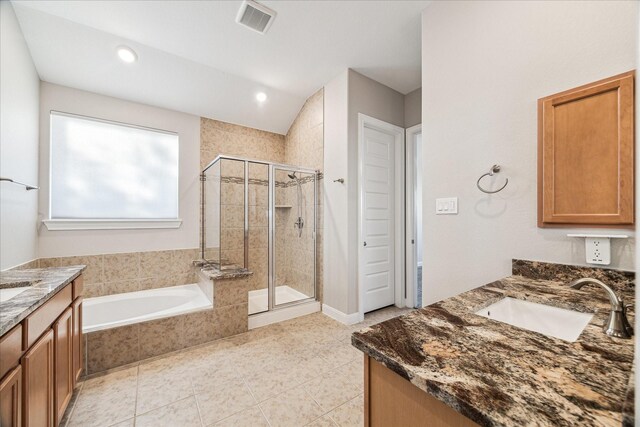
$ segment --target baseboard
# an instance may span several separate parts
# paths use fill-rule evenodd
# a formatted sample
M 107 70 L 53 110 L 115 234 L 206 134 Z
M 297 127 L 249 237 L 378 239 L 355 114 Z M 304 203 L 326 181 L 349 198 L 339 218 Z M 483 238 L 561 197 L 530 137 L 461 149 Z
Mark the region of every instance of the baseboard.
M 253 329 L 287 320 L 317 312 L 319 312 L 321 308 L 320 302 L 315 301 L 299 304 L 288 307 L 262 313 L 250 315 L 248 319 L 248 329 Z
M 352 325 L 360 322 L 364 320 L 364 316 L 363 316 L 358 312 L 350 314 L 346 314 L 336 309 L 325 304 L 322 304 L 322 312 L 329 317 L 337 321 L 346 325 Z

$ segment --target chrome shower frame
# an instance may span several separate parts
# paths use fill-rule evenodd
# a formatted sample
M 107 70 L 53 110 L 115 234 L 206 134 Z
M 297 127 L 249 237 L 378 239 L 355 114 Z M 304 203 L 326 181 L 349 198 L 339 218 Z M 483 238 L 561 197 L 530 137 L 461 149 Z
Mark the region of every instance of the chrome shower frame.
M 236 156 L 224 155 L 219 155 L 205 167 L 200 174 L 201 186 L 200 239 L 201 259 L 205 262 L 206 238 L 206 171 L 221 160 L 239 161 L 244 163 L 244 267 L 248 268 L 249 262 L 249 163 L 268 165 L 268 306 L 268 311 L 276 310 L 317 300 L 317 235 L 318 181 L 319 171 L 299 166 Z M 313 296 L 287 303 L 276 304 L 275 295 L 275 277 L 276 273 L 275 244 L 275 170 L 281 170 L 287 172 L 297 172 L 313 175 L 313 222 L 311 230 L 313 243 Z

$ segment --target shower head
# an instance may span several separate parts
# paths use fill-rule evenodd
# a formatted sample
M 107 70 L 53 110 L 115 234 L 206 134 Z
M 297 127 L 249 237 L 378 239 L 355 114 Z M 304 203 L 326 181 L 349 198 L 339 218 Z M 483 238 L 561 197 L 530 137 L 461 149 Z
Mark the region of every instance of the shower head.
M 293 173 L 289 174 L 288 175 L 289 178 L 293 180 L 297 180 L 296 174 L 295 170 Z

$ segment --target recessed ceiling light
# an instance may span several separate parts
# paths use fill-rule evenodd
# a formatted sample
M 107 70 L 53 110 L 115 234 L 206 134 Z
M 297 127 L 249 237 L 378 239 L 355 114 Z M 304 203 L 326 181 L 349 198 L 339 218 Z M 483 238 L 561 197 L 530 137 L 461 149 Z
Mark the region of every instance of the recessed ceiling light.
M 137 54 L 130 48 L 126 46 L 121 46 L 117 48 L 117 53 L 120 59 L 124 62 L 128 63 L 132 63 L 136 61 L 137 59 Z
M 262 103 L 262 102 L 266 101 L 267 97 L 267 96 L 264 92 L 260 92 L 256 94 L 256 99 L 257 101 Z

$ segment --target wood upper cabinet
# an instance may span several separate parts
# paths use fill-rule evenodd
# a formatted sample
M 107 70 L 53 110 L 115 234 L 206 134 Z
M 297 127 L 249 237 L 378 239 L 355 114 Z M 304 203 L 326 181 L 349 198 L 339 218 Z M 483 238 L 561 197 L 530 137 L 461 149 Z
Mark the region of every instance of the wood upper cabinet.
M 5 376 L 0 382 L 0 426 L 5 427 L 21 427 L 22 407 L 22 370 L 20 364 Z
M 73 320 L 73 312 L 72 307 L 68 307 L 53 325 L 54 339 L 54 397 L 55 419 L 56 425 L 60 424 L 72 395 L 74 387 L 73 358 L 73 333 L 74 329 Z
M 633 228 L 634 220 L 634 79 L 635 71 L 626 73 L 543 98 L 538 101 L 538 226 L 583 226 Z
M 53 370 L 54 364 L 54 332 L 49 328 L 25 354 L 22 359 L 23 379 L 23 427 L 47 427 L 54 426 L 54 374 Z

